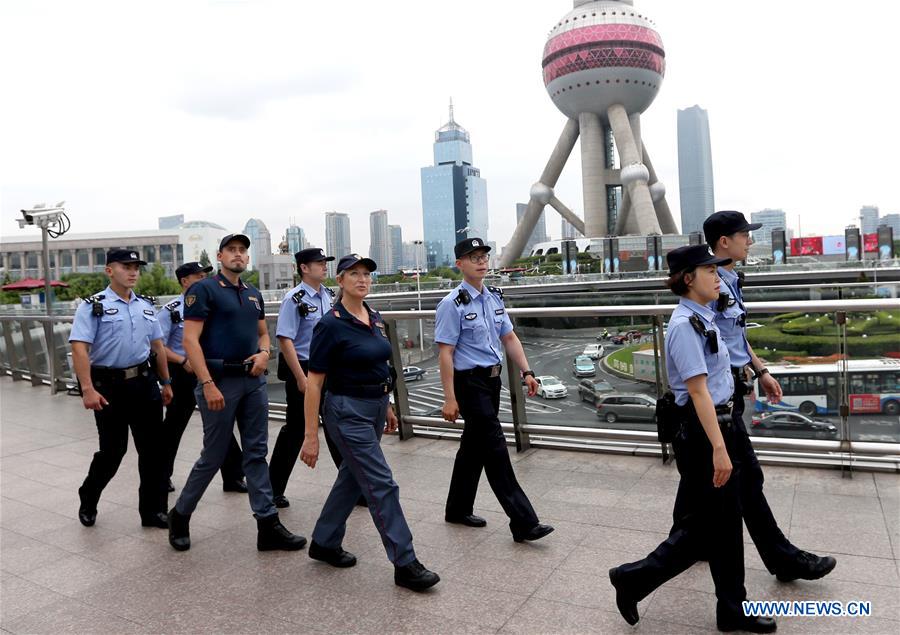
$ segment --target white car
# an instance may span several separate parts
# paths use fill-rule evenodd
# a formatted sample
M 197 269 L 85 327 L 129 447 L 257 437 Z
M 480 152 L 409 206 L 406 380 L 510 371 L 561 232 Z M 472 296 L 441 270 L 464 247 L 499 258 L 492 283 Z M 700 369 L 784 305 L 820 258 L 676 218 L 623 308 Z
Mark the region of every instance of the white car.
M 582 354 L 594 360 L 600 359 L 604 353 L 604 347 L 600 344 L 587 344 Z
M 545 399 L 556 398 L 563 398 L 568 396 L 568 390 L 556 376 L 539 376 L 534 378 L 538 384 L 538 388 L 537 395 Z

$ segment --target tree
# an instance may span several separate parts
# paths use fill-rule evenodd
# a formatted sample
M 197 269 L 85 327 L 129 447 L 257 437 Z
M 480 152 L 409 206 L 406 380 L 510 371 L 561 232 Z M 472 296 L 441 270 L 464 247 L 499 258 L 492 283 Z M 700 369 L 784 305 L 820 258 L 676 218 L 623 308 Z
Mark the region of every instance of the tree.
M 135 288 L 135 292 L 142 295 L 147 295 L 155 297 L 170 295 L 177 295 L 182 292 L 180 285 L 173 279 L 168 277 L 164 268 L 158 264 L 154 264 L 149 270 L 143 272 Z
M 206 250 L 202 250 L 200 256 L 199 262 L 201 266 L 206 267 L 211 265 L 211 260 L 210 262 L 209 256 Z
M 250 271 L 248 270 L 241 274 L 240 278 L 246 283 L 255 287 L 259 288 L 259 271 Z
M 72 300 L 76 298 L 86 298 L 99 293 L 109 284 L 107 276 L 103 273 L 96 272 L 94 273 L 72 273 L 63 275 L 61 280 L 69 284 L 69 288 L 61 287 L 55 290 L 56 299 L 63 301 Z

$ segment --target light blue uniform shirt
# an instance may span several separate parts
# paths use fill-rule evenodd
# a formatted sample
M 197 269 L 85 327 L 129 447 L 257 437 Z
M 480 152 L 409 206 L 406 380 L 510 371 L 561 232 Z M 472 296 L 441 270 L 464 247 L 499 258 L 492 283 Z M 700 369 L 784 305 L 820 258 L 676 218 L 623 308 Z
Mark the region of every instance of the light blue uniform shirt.
M 724 284 L 719 290 L 729 295 L 729 301 L 723 312 L 716 312 L 715 321 L 727 345 L 733 367 L 743 367 L 752 362 L 746 337 L 746 329 L 745 325 L 746 313 L 743 302 L 742 290 L 739 288 L 737 272 L 718 266 L 718 275 Z M 711 307 L 715 307 L 715 303 L 712 303 Z
M 501 297 L 484 286 L 480 292 L 464 281 L 449 294 L 437 305 L 435 327 L 435 342 L 455 346 L 453 361 L 455 370 L 466 370 L 476 367 L 488 367 L 501 363 L 503 358 L 503 350 L 500 338 L 511 332 L 513 328 Z M 458 298 L 460 289 L 467 290 L 472 300 L 466 305 Z
M 160 326 L 164 345 L 177 354 L 182 356 L 186 355 L 183 345 L 184 311 L 184 294 L 182 294 L 159 310 L 157 316 Z M 181 318 L 177 323 L 173 323 L 173 313 L 177 313 Z
M 676 398 L 676 403 L 681 406 L 685 405 L 690 398 L 685 381 L 693 377 L 705 374 L 707 378 L 707 386 L 715 406 L 725 404 L 731 399 L 734 389 L 729 353 L 721 334 L 716 326 L 715 313 L 709 306 L 704 306 L 682 297 L 671 317 L 665 339 L 666 349 L 666 362 L 669 384 Z M 696 331 L 689 320 L 695 313 L 701 318 L 702 326 L 708 331 L 715 333 L 718 340 L 718 353 L 712 353 L 707 338 Z
M 276 327 L 276 336 L 292 340 L 295 349 L 300 360 L 308 360 L 313 330 L 317 323 L 332 306 L 332 295 L 323 285 L 317 291 L 304 281 L 286 293 L 283 299 L 279 311 Z M 299 303 L 304 304 L 308 309 L 306 317 L 300 316 Z M 304 292 L 302 297 L 296 297 L 300 291 Z
M 162 332 L 156 314 L 155 308 L 150 302 L 131 293 L 129 301 L 122 300 L 109 286 L 100 295 L 104 296 L 100 302 L 103 308 L 103 314 L 100 318 L 92 315 L 92 303 L 89 299 L 77 307 L 69 342 L 78 341 L 91 344 L 89 355 L 91 366 L 114 368 L 128 368 L 147 361 L 150 353 L 150 341 L 162 338 Z

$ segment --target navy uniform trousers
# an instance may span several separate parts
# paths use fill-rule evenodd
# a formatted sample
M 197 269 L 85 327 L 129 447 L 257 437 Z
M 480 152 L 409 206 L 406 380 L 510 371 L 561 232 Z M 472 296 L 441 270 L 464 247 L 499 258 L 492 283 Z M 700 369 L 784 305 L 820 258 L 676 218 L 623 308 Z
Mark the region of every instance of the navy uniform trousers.
M 142 375 L 129 379 L 114 379 L 91 370 L 93 386 L 110 402 L 102 410 L 94 411 L 99 440 L 99 448 L 93 457 L 88 474 L 79 491 L 83 506 L 94 510 L 103 490 L 116 473 L 127 450 L 129 426 L 138 453 L 139 487 L 139 512 L 143 518 L 166 510 L 167 486 L 164 471 L 164 461 L 160 436 L 160 425 L 162 418 L 162 398 L 154 375 L 148 368 Z
M 265 375 L 254 377 L 247 375 L 221 377 L 215 381 L 225 400 L 225 408 L 219 411 L 209 411 L 201 386 L 197 386 L 194 393 L 201 412 L 203 427 L 203 448 L 200 457 L 194 465 L 175 506 L 179 514 L 188 515 L 192 513 L 215 474 L 221 467 L 228 452 L 236 419 L 241 438 L 243 465 L 252 510 L 257 518 L 269 517 L 276 513 L 266 460 L 268 433 L 268 400 Z
M 163 441 L 166 460 L 166 477 L 171 478 L 180 441 L 196 406 L 194 391 L 196 387 L 196 376 L 188 372 L 179 364 L 168 363 L 169 373 L 172 380 L 173 397 L 166 409 L 163 421 Z M 241 447 L 232 433 L 232 438 L 221 472 L 223 481 L 229 483 L 243 480 L 242 459 Z
M 412 542 L 412 535 L 405 518 L 399 501 L 399 488 L 394 480 L 380 445 L 385 423 L 389 399 L 387 395 L 372 398 L 354 397 L 325 392 L 324 423 L 340 452 L 343 460 L 338 470 L 337 478 L 327 498 L 313 532 L 313 539 L 318 545 L 331 549 L 341 547 L 346 528 L 346 522 L 361 494 L 365 497 L 370 513 L 384 545 L 389 560 L 396 566 L 405 566 L 416 558 Z
M 678 489 L 681 506 L 670 535 L 650 554 L 642 560 L 619 567 L 630 595 L 638 602 L 667 581 L 686 570 L 701 558 L 708 558 L 717 598 L 717 616 L 725 620 L 743 615 L 742 602 L 747 598 L 744 583 L 743 534 L 739 493 L 742 465 L 735 455 L 740 443 L 733 423 L 721 430 L 734 469 L 728 481 L 721 489 L 713 486 L 712 447 L 696 415 L 692 414 L 683 424 L 682 430 L 673 442 L 677 467 L 681 478 Z
M 472 514 L 479 480 L 483 469 L 494 493 L 510 520 L 510 528 L 515 532 L 526 532 L 538 524 L 538 518 L 530 502 L 518 482 L 514 474 L 505 438 L 498 418 L 501 377 L 489 377 L 485 369 L 473 369 L 473 371 L 454 371 L 454 388 L 461 416 L 465 423 L 452 474 L 445 512 L 447 517 L 458 518 Z

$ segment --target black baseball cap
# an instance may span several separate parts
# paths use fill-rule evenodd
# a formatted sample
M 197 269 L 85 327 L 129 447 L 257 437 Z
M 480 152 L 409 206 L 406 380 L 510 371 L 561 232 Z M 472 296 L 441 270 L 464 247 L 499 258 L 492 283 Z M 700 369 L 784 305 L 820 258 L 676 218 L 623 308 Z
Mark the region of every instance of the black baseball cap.
M 127 249 L 115 248 L 109 250 L 106 255 L 106 265 L 116 262 L 127 264 L 130 263 L 136 263 L 140 265 L 145 265 L 148 263 L 141 259 L 138 252 Z
M 714 264 L 718 266 L 730 264 L 732 260 L 728 258 L 719 258 L 714 255 L 711 249 L 708 245 L 689 245 L 676 248 L 669 252 L 666 257 L 669 268 L 669 275 L 673 275 L 677 273 L 704 265 Z
M 358 263 L 362 263 L 371 272 L 377 270 L 377 265 L 373 259 L 363 257 L 357 254 L 350 254 L 341 258 L 338 263 L 336 270 L 336 273 L 341 273 L 345 270 L 352 267 Z
M 307 264 L 312 262 L 331 261 L 335 260 L 335 257 L 326 255 L 323 249 L 319 248 L 307 248 L 295 253 L 295 259 L 298 266 L 301 264 Z
M 249 249 L 251 245 L 251 241 L 250 238 L 243 234 L 238 233 L 234 234 L 229 234 L 222 238 L 219 245 L 219 251 L 221 252 L 226 245 L 230 242 L 235 240 L 241 242 L 245 247 Z
M 180 281 L 181 279 L 190 275 L 203 272 L 204 273 L 208 273 L 214 270 L 212 266 L 204 266 L 200 263 L 195 261 L 193 262 L 187 262 L 178 267 L 175 272 L 176 279 Z
M 723 236 L 729 236 L 739 232 L 757 230 L 762 227 L 762 223 L 749 223 L 741 212 L 735 211 L 720 211 L 712 214 L 704 221 L 703 228 L 706 240 L 709 245 L 715 245 L 719 238 Z
M 454 248 L 456 259 L 459 259 L 471 252 L 479 249 L 488 252 L 492 249 L 490 246 L 486 244 L 484 240 L 479 238 L 471 238 L 460 241 L 456 244 Z

